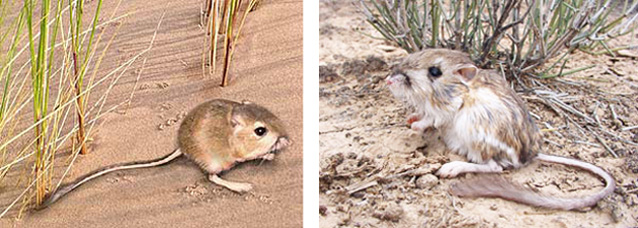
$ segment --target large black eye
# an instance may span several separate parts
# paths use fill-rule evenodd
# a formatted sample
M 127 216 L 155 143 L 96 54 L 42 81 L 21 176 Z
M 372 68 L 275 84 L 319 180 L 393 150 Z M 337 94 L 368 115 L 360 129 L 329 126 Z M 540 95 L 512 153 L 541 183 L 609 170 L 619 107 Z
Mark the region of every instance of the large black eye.
M 259 127 L 254 130 L 254 131 L 257 136 L 262 136 L 266 134 L 267 133 L 267 129 L 263 127 Z
M 441 70 L 437 67 L 433 66 L 428 69 L 428 71 L 430 76 L 436 78 L 440 77 L 442 74 Z

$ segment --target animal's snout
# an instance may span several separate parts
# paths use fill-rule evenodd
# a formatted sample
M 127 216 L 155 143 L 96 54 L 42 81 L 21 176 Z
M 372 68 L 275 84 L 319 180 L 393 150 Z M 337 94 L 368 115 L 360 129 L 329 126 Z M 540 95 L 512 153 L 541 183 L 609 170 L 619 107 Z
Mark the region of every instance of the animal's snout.
M 402 71 L 398 69 L 394 69 L 386 78 L 386 84 L 389 86 L 397 83 L 401 83 L 405 80 L 409 80 L 405 77 L 405 73 Z

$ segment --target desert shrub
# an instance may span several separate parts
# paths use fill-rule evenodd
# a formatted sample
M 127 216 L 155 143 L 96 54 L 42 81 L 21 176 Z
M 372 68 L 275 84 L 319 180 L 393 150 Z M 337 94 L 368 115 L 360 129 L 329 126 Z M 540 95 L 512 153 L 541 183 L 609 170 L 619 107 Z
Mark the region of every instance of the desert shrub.
M 387 39 L 409 52 L 413 52 L 426 48 L 440 47 L 461 50 L 469 53 L 473 60 L 482 67 L 502 66 L 506 71 L 514 75 L 537 75 L 533 70 L 555 57 L 561 56 L 559 60 L 550 65 L 541 73 L 539 77 L 552 77 L 546 74 L 548 70 L 560 65 L 567 54 L 577 49 L 590 52 L 595 48 L 600 48 L 613 55 L 613 51 L 606 43 L 611 39 L 632 32 L 636 25 L 638 2 L 611 0 L 479 0 L 429 0 L 424 1 L 400 0 L 360 0 L 361 8 L 369 23 Z

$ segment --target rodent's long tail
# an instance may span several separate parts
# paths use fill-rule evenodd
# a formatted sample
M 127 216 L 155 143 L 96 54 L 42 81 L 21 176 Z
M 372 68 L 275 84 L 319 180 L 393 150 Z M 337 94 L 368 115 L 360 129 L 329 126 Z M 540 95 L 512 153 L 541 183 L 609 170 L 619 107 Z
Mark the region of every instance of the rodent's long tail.
M 44 209 L 58 200 L 69 192 L 73 190 L 83 184 L 93 179 L 108 173 L 120 170 L 124 170 L 131 169 L 153 167 L 159 166 L 167 164 L 183 154 L 179 148 L 171 153 L 163 157 L 156 159 L 144 161 L 139 161 L 120 164 L 109 166 L 103 168 L 90 173 L 81 177 L 70 183 L 61 186 L 53 192 L 48 195 L 43 203 L 36 207 L 37 210 Z
M 499 175 L 479 175 L 475 178 L 456 183 L 452 185 L 450 190 L 452 194 L 464 197 L 494 197 L 501 198 L 525 204 L 542 207 L 555 209 L 570 210 L 580 209 L 593 206 L 600 200 L 614 191 L 615 187 L 615 181 L 612 176 L 602 169 L 592 164 L 568 158 L 543 154 L 538 153 L 537 159 L 542 161 L 567 165 L 584 169 L 603 178 L 606 184 L 604 189 L 592 195 L 579 198 L 564 198 L 547 196 L 534 192 L 530 189 L 515 184 Z

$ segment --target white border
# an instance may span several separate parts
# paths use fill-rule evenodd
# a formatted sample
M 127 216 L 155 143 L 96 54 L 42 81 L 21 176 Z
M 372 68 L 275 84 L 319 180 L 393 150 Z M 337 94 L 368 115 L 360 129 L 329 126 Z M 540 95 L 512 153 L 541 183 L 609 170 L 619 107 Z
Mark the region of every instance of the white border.
M 319 132 L 318 128 L 319 114 L 319 79 L 318 74 L 319 52 L 319 1 L 313 0 L 305 0 L 303 6 L 303 109 L 304 113 L 303 118 L 303 203 L 303 221 L 304 227 L 319 227 L 319 176 L 318 172 L 319 168 Z

